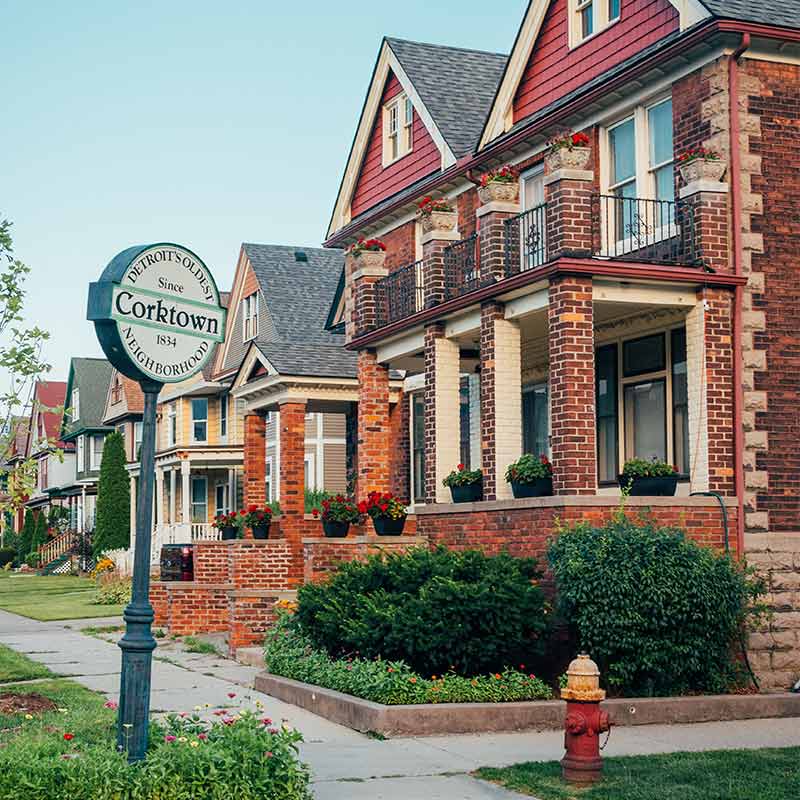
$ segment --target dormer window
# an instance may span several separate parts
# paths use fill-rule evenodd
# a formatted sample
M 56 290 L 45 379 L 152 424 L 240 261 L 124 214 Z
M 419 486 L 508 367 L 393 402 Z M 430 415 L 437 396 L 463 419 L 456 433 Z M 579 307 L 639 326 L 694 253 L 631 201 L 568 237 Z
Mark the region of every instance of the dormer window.
M 71 416 L 73 421 L 79 420 L 80 416 L 80 411 L 79 388 L 72 389 L 71 398 Z
M 256 292 L 243 299 L 242 304 L 243 332 L 243 340 L 247 341 L 254 338 L 258 335 L 259 323 L 259 312 L 258 293 Z
M 574 47 L 601 31 L 620 18 L 621 0 L 569 0 L 570 6 L 570 45 Z
M 410 99 L 403 93 L 389 101 L 383 108 L 383 127 L 384 131 L 383 144 L 383 167 L 389 165 L 411 152 L 413 145 L 413 105 Z

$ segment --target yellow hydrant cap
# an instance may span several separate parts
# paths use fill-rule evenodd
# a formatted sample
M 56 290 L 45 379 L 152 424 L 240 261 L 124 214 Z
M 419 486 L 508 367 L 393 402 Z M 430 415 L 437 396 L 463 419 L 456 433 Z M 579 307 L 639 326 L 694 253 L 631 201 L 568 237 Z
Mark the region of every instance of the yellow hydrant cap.
M 599 679 L 600 671 L 597 665 L 587 654 L 583 653 L 571 662 L 567 670 L 567 687 L 561 690 L 562 699 L 579 701 L 598 702 L 605 699 L 605 691 L 600 688 Z

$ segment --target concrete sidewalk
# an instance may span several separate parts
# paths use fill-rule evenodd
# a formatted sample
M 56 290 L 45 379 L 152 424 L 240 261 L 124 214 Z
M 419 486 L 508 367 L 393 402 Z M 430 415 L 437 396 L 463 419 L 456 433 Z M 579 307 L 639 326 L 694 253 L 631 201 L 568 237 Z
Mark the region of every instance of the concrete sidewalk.
M 191 654 L 164 647 L 154 655 L 152 710 L 157 711 L 183 711 L 208 702 L 215 708 L 262 700 L 265 715 L 286 720 L 306 736 L 300 754 L 312 767 L 316 800 L 519 800 L 520 796 L 470 778 L 468 773 L 480 766 L 501 766 L 531 760 L 557 760 L 563 753 L 563 734 L 557 731 L 375 740 L 248 688 L 257 670 L 214 655 Z M 116 700 L 119 682 L 120 652 L 114 643 L 77 632 L 86 622 L 38 622 L 0 611 L 0 642 Z M 773 719 L 723 723 L 615 728 L 605 751 L 607 756 L 698 750 L 800 746 L 800 719 Z M 114 624 L 106 619 L 100 625 Z M 229 692 L 238 696 L 232 701 Z

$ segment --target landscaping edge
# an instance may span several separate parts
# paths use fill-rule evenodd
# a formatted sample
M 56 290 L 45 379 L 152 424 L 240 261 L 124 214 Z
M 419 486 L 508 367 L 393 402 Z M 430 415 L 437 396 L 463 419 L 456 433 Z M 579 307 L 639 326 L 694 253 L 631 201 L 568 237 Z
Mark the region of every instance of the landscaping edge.
M 321 687 L 262 672 L 255 679 L 256 690 L 314 713 L 329 720 L 362 732 L 371 731 L 387 736 L 418 736 L 447 734 L 562 729 L 566 705 L 562 700 L 498 703 L 465 703 L 410 705 L 384 705 Z M 764 695 L 715 695 L 662 698 L 627 698 L 606 700 L 603 705 L 615 726 L 705 722 L 768 718 L 800 717 L 800 694 L 783 693 Z

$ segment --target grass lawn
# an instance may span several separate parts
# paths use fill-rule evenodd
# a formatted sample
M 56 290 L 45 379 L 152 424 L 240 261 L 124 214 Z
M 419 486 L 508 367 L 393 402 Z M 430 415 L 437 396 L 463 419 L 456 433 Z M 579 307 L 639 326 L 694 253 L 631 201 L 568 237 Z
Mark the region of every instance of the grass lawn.
M 47 668 L 0 644 L 0 684 L 5 684 L 14 681 L 22 681 L 49 677 L 53 675 Z M 4 691 L 4 687 L 0 686 Z
M 505 768 L 483 768 L 475 772 L 476 776 L 499 784 L 511 790 L 534 796 L 540 800 L 786 800 L 800 797 L 800 747 L 796 748 L 679 753 L 667 755 L 606 758 L 604 762 L 604 779 L 589 789 L 575 790 L 561 781 L 561 768 L 559 762 L 525 763 Z
M 95 585 L 91 579 L 72 576 L 38 576 L 16 575 L 0 572 L 0 609 L 42 621 L 117 616 L 122 613 L 124 605 L 99 605 L 94 603 Z

